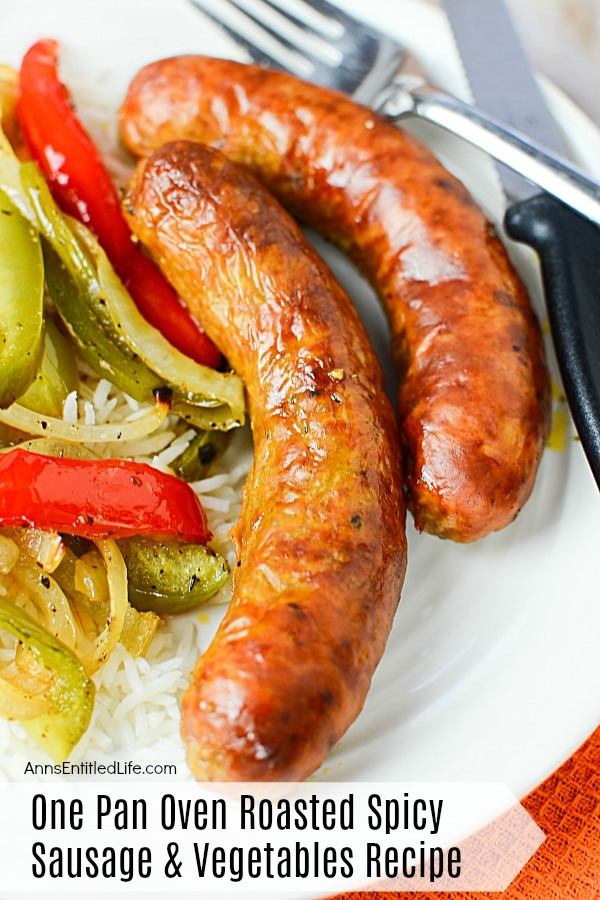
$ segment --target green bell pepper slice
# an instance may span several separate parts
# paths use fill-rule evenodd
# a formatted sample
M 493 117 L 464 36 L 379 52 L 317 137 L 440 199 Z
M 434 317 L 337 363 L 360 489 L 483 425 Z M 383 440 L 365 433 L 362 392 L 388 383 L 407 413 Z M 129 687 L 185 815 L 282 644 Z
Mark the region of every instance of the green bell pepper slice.
M 106 333 L 87 302 L 85 281 L 74 276 L 48 242 L 44 242 L 44 256 L 46 279 L 56 309 L 82 358 L 97 375 L 106 379 L 139 402 L 151 402 L 154 392 L 165 386 L 162 380 L 149 370 L 133 353 L 118 345 L 110 335 Z
M 132 606 L 141 611 L 149 610 L 161 614 L 171 614 L 190 610 L 212 597 L 224 584 L 229 574 L 229 567 L 225 559 L 204 545 L 169 542 L 143 537 L 133 537 L 117 541 L 127 567 L 129 600 Z
M 225 450 L 229 442 L 229 433 L 215 430 L 198 432 L 192 439 L 186 449 L 171 463 L 171 467 L 176 475 L 187 482 L 192 482 L 201 479 L 215 458 Z
M 19 397 L 19 403 L 31 410 L 53 417 L 62 417 L 64 404 L 69 393 L 77 389 L 79 385 L 78 371 L 72 343 L 60 330 L 51 315 L 45 318 L 45 346 L 40 368 L 34 381 L 24 394 Z
M 44 274 L 39 235 L 21 214 L 4 192 L 0 190 L 0 408 L 7 408 L 34 383 L 41 360 L 44 348 L 43 333 L 43 308 Z
M 59 763 L 65 760 L 85 732 L 90 722 L 94 703 L 95 687 L 84 667 L 71 650 L 51 635 L 26 613 L 5 599 L 0 598 L 0 627 L 5 629 L 30 648 L 39 663 L 50 671 L 53 676 L 44 696 L 51 702 L 49 712 L 23 722 L 22 725 L 55 762 Z

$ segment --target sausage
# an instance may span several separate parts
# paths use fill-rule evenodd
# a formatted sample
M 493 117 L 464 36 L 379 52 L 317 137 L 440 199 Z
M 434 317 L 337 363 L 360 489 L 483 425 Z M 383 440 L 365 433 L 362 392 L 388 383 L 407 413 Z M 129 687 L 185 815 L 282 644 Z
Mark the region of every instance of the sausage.
M 133 80 L 121 111 L 122 137 L 133 152 L 144 155 L 165 141 L 182 136 L 216 146 L 230 158 L 251 168 L 295 216 L 321 231 L 348 253 L 374 286 L 386 308 L 392 334 L 392 352 L 400 376 L 399 413 L 407 497 L 417 528 L 462 542 L 475 540 L 510 523 L 530 495 L 549 426 L 549 386 L 540 331 L 526 294 L 495 232 L 459 181 L 452 177 L 419 142 L 343 95 L 302 82 L 286 74 L 223 60 L 189 56 L 164 60 L 145 67 Z
M 225 781 L 301 780 L 313 772 L 359 712 L 388 637 L 404 577 L 406 564 L 405 518 L 397 429 L 379 365 L 357 313 L 327 267 L 306 242 L 298 226 L 250 173 L 209 148 L 186 141 L 164 146 L 138 168 L 125 203 L 131 226 L 245 382 L 255 449 L 254 465 L 245 487 L 241 517 L 232 534 L 237 556 L 232 603 L 214 640 L 198 664 L 182 702 L 182 727 L 190 768 L 199 779 Z

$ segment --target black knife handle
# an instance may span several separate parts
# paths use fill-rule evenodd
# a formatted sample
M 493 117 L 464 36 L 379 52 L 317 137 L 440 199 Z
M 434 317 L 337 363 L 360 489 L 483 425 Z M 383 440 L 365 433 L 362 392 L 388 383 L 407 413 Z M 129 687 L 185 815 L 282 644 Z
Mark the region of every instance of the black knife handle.
M 568 401 L 578 433 L 595 479 L 600 488 L 600 228 L 549 196 L 541 194 L 509 207 L 505 219 L 505 227 L 512 237 L 535 248 L 540 257 L 549 318 L 556 354 Z

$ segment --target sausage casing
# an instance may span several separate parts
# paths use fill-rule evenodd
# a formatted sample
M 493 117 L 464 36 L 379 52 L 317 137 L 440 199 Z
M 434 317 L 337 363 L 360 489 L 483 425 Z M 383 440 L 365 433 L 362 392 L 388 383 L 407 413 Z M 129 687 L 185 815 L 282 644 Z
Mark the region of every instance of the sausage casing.
M 472 541 L 511 522 L 531 492 L 549 425 L 549 389 L 541 334 L 527 296 L 495 233 L 466 191 L 420 143 L 342 95 L 300 81 L 286 74 L 228 61 L 193 56 L 160 61 L 144 68 L 133 80 L 121 112 L 124 140 L 132 151 L 143 155 L 167 140 L 182 136 L 216 146 L 228 157 L 251 168 L 293 213 L 347 250 L 383 299 L 390 323 L 394 359 L 400 376 L 399 408 L 407 497 L 417 527 L 460 541 Z
M 245 487 L 241 518 L 232 535 L 238 556 L 232 603 L 211 646 L 199 662 L 182 703 L 182 725 L 191 770 L 202 780 L 301 780 L 312 772 L 360 711 L 390 629 L 406 568 L 405 514 L 396 427 L 379 366 L 363 327 L 348 298 L 292 220 L 251 174 L 208 148 L 184 141 L 165 146 L 139 167 L 126 201 L 128 220 L 207 331 L 245 381 L 255 448 L 254 465 Z

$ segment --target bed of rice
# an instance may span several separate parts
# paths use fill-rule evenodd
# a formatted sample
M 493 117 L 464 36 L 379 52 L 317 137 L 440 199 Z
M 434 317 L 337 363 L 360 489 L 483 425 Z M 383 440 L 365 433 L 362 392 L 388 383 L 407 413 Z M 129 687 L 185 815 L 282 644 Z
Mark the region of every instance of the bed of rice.
M 230 578 L 217 595 L 196 611 L 163 620 L 145 658 L 133 659 L 119 644 L 104 666 L 93 677 L 98 691 L 91 725 L 68 759 L 72 763 L 91 761 L 108 764 L 116 759 L 144 763 L 176 763 L 178 779 L 191 778 L 185 762 L 180 726 L 179 703 L 195 662 L 209 644 L 231 594 Z M 227 533 L 239 517 L 243 484 L 252 462 L 252 445 L 249 427 L 236 430 L 226 452 L 213 464 L 205 477 L 192 485 L 205 508 L 213 536 L 211 546 L 225 557 L 233 569 L 235 554 Z M 82 380 L 79 392 L 69 395 L 64 406 L 64 420 L 93 424 L 122 421 L 140 415 L 140 404 L 81 366 Z M 135 441 L 89 446 L 93 452 L 101 455 L 130 457 L 168 472 L 170 464 L 188 445 L 193 433 L 190 429 L 182 433 L 175 417 L 169 416 L 151 436 Z M 93 92 L 85 100 L 81 116 L 103 154 L 117 183 L 123 185 L 131 171 L 131 162 L 118 146 L 114 108 L 102 104 L 100 94 Z M 23 778 L 27 763 L 50 764 L 50 760 L 17 724 L 0 718 L 0 779 L 15 780 Z M 39 774 L 30 776 L 43 780 L 57 775 Z

